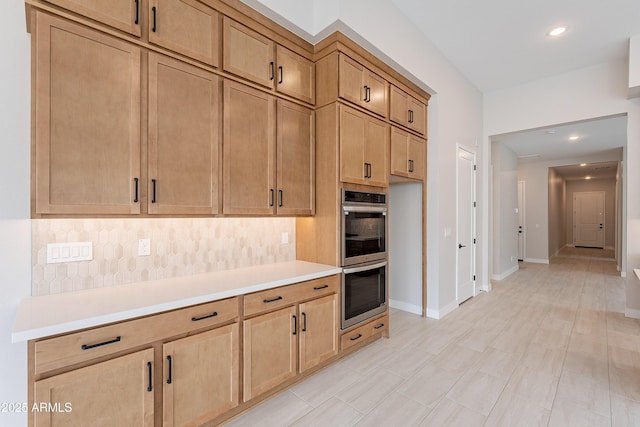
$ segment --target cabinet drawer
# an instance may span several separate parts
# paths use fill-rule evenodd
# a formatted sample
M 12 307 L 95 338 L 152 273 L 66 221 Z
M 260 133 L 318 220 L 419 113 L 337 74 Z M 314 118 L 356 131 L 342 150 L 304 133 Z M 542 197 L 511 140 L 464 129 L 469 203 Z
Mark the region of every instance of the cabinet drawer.
M 359 343 L 364 341 L 368 338 L 380 333 L 388 332 L 389 324 L 388 314 L 368 322 L 356 328 L 345 333 L 341 337 L 341 350 L 344 350 Z
M 35 374 L 41 374 L 45 372 L 79 363 L 165 339 L 194 330 L 206 328 L 232 320 L 238 317 L 238 298 L 231 298 L 225 300 L 217 301 L 101 327 L 91 329 L 35 342 Z
M 291 285 L 279 287 L 247 295 L 244 298 L 244 315 L 248 317 L 260 313 L 269 311 L 297 303 L 301 301 L 327 295 L 338 292 L 339 284 L 339 276 L 335 275 L 317 279 L 311 280 Z

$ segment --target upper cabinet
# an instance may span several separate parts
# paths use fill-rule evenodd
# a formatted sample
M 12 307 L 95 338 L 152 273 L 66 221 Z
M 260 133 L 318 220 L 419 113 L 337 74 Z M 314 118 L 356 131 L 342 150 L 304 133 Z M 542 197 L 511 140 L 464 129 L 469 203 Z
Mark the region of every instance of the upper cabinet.
M 110 1 L 98 0 L 48 0 L 49 2 L 87 17 L 104 23 L 119 30 L 141 37 L 141 19 L 140 14 L 141 0 L 114 0 Z
M 391 140 L 390 138 L 391 150 L 390 162 L 391 168 L 390 173 L 393 175 L 411 178 L 419 180 L 424 180 L 426 167 L 426 141 L 415 135 L 398 128 L 392 126 L 391 131 Z
M 220 135 L 219 116 L 219 77 L 201 69 L 161 55 L 149 53 L 148 155 L 149 161 L 148 213 L 153 214 L 218 214 L 219 158 Z
M 316 71 L 318 75 L 317 82 L 317 104 L 321 106 L 340 98 L 359 106 L 379 116 L 387 118 L 388 114 L 388 89 L 389 85 L 387 81 L 358 62 L 341 52 L 335 52 L 317 61 Z
M 34 76 L 37 93 L 34 98 L 35 142 L 34 147 L 35 213 L 54 214 L 140 214 L 140 71 L 141 53 L 138 47 L 79 25 L 37 12 L 36 17 L 36 35 L 32 39 L 34 46 L 35 72 Z
M 408 128 L 422 135 L 426 134 L 426 125 L 427 118 L 426 114 L 427 108 L 425 104 L 395 86 L 392 85 L 390 91 L 390 120 L 398 124 Z
M 173 0 L 169 1 L 149 0 L 149 42 L 158 45 L 193 58 L 197 60 L 218 68 L 219 54 L 219 14 L 195 0 Z
M 224 70 L 271 89 L 275 88 L 280 93 L 294 97 L 312 105 L 315 99 L 315 64 L 302 56 L 282 46 L 275 44 L 272 40 L 253 30 L 225 16 L 223 20 L 223 66 Z

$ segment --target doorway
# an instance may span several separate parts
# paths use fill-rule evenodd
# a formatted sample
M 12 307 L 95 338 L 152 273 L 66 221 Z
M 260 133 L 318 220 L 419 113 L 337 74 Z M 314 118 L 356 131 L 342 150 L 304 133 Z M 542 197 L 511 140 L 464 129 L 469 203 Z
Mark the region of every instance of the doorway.
M 525 232 L 525 181 L 518 181 L 517 197 L 518 203 L 518 261 L 524 261 L 525 257 L 525 237 L 526 239 Z
M 457 177 L 456 234 L 458 238 L 456 260 L 457 269 L 456 274 L 456 293 L 458 305 L 475 295 L 475 217 L 476 213 L 475 188 L 476 177 L 475 154 L 458 146 L 457 151 Z
M 574 206 L 574 217 L 573 240 L 575 246 L 587 247 L 604 248 L 605 242 L 605 234 L 604 230 L 605 224 L 605 191 L 593 191 L 591 192 L 575 192 L 573 196 Z

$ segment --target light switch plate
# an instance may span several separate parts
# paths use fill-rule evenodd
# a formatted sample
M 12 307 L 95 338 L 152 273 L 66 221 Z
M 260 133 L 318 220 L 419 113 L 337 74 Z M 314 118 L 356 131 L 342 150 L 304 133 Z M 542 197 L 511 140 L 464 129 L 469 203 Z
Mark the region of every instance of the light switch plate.
M 61 263 L 83 261 L 88 261 L 93 259 L 92 252 L 92 242 L 57 243 L 47 244 L 47 264 L 56 263 Z
M 139 239 L 138 252 L 138 256 L 149 256 L 151 253 L 150 243 L 150 239 Z

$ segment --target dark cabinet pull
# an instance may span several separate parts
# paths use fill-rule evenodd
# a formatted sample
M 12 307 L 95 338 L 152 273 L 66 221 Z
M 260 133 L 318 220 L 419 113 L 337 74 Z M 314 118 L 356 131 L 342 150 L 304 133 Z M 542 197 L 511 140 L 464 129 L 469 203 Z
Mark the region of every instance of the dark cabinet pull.
M 371 164 L 366 162 L 364 163 L 365 167 L 365 173 L 364 178 L 371 178 Z
M 270 189 L 270 199 L 269 206 L 272 207 L 274 206 L 274 194 L 275 194 L 273 189 Z
M 414 172 L 414 162 L 413 160 L 409 160 L 409 172 Z
M 354 341 L 360 339 L 362 336 L 362 334 L 358 334 L 358 335 L 352 338 L 349 339 L 352 341 Z
M 139 180 L 138 178 L 134 178 L 135 190 L 135 194 L 133 202 L 136 203 L 140 202 L 139 201 Z
M 409 114 L 409 118 L 408 122 L 410 123 L 413 123 L 414 121 L 414 114 L 413 110 L 408 110 Z
M 212 314 L 199 317 L 192 317 L 191 321 L 192 320 L 194 322 L 199 321 L 210 318 L 218 316 L 218 314 L 217 312 L 213 312 Z
M 169 354 L 167 357 L 168 367 L 168 375 L 167 384 L 171 384 L 172 382 L 172 358 Z
M 138 25 L 139 23 L 139 0 L 135 0 L 135 24 Z
M 374 326 L 374 329 L 379 329 L 385 326 L 384 323 L 382 323 L 376 326 Z
M 368 102 L 369 87 L 366 84 L 364 87 L 364 97 L 363 101 L 366 102 Z
M 279 196 L 279 207 L 283 207 L 283 190 L 278 190 Z
M 317 287 L 312 288 L 317 291 L 318 290 L 324 289 L 329 287 L 329 285 L 325 284 L 325 285 Z
M 297 319 L 296 315 L 292 315 L 293 319 L 293 335 L 297 335 Z
M 281 84 L 283 83 L 283 66 L 279 66 L 278 68 L 279 74 L 279 78 L 278 83 Z
M 269 64 L 270 66 L 270 80 L 274 80 L 275 76 L 275 64 L 272 60 Z
M 367 90 L 366 88 L 367 94 L 367 98 L 366 102 L 371 102 L 371 88 L 367 86 Z
M 152 383 L 152 378 L 153 374 L 152 369 L 152 364 L 151 362 L 147 362 L 148 374 L 148 384 L 147 391 L 150 392 L 153 390 Z
M 306 319 L 306 313 L 301 313 L 301 314 L 303 318 L 303 323 L 302 332 L 306 332 L 306 328 L 307 324 Z
M 157 181 L 156 179 L 152 179 L 152 198 L 151 203 L 156 203 L 156 187 Z
M 278 296 L 278 297 L 271 299 L 264 299 L 263 302 L 265 303 L 269 303 L 274 302 L 280 300 L 284 299 L 283 298 L 282 296 Z
M 117 336 L 117 337 L 111 340 L 106 341 L 94 344 L 83 344 L 81 347 L 82 350 L 88 350 L 94 348 L 119 342 L 121 341 L 121 336 Z
M 157 10 L 156 6 L 153 6 L 152 9 L 153 21 L 152 32 L 154 32 L 155 33 L 157 29 L 156 22 L 157 14 Z

